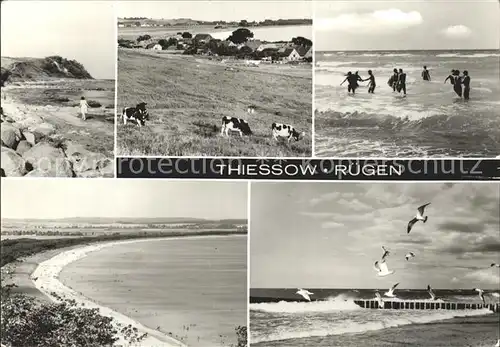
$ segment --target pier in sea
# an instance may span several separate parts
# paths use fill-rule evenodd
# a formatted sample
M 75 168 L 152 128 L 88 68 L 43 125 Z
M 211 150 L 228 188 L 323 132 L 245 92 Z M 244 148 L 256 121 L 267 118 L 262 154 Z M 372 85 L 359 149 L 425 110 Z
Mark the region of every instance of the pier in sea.
M 469 310 L 488 309 L 494 312 L 500 312 L 500 303 L 494 303 L 487 304 L 477 303 L 462 303 L 458 302 L 432 301 L 383 301 L 384 305 L 383 309 L 410 310 Z M 381 308 L 377 300 L 354 300 L 355 304 L 363 308 L 376 309 Z

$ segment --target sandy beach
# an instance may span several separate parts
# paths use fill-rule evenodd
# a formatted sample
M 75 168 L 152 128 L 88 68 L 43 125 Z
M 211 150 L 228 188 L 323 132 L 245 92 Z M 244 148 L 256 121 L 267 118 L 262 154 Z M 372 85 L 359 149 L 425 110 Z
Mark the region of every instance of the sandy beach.
M 140 334 L 147 333 L 147 337 L 136 346 L 146 347 L 169 346 L 178 347 L 185 346 L 184 344 L 160 332 L 149 328 L 122 314 L 111 309 L 97 304 L 72 289 L 67 287 L 59 281 L 59 274 L 66 265 L 83 258 L 94 252 L 119 244 L 129 243 L 146 242 L 152 241 L 149 239 L 141 239 L 139 240 L 132 240 L 102 243 L 66 250 L 45 261 L 41 262 L 31 275 L 31 278 L 36 288 L 54 301 L 58 301 L 57 297 L 62 297 L 66 299 L 72 299 L 87 308 L 98 308 L 101 314 L 113 318 L 119 331 L 118 326 L 126 326 L 131 325 L 137 328 Z M 123 346 L 135 346 L 127 344 L 121 335 L 117 344 Z M 170 240 L 175 238 L 165 238 Z
M 132 240 L 99 243 L 68 248 L 41 253 L 28 258 L 13 266 L 17 267 L 14 271 L 15 276 L 13 282 L 19 284 L 17 290 L 43 298 L 42 294 L 56 302 L 63 298 L 75 301 L 86 308 L 98 308 L 101 315 L 113 318 L 117 332 L 122 327 L 130 325 L 138 330 L 138 335 L 147 334 L 146 338 L 136 344 L 128 344 L 120 334 L 117 346 L 130 346 L 153 347 L 161 346 L 170 347 L 181 347 L 187 345 L 158 330 L 152 329 L 143 325 L 137 321 L 117 311 L 99 304 L 86 297 L 73 289 L 60 282 L 60 273 L 67 265 L 86 257 L 91 253 L 115 246 L 143 242 L 151 242 L 152 239 L 136 239 Z M 191 239 L 216 238 L 220 236 L 186 236 L 180 237 L 158 238 L 154 239 L 161 241 L 170 240 Z

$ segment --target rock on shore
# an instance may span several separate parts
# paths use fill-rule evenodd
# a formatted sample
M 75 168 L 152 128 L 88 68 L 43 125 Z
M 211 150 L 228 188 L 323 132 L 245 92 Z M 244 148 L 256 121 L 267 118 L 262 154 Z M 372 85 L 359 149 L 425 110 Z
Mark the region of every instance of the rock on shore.
M 37 115 L 30 115 L 29 107 L 6 103 L 2 105 L 1 142 L 2 147 L 1 156 L 1 165 L 2 173 L 7 177 L 31 176 L 36 177 L 114 177 L 114 169 L 113 160 L 100 153 L 89 151 L 84 146 L 65 139 L 57 138 L 57 127 Z

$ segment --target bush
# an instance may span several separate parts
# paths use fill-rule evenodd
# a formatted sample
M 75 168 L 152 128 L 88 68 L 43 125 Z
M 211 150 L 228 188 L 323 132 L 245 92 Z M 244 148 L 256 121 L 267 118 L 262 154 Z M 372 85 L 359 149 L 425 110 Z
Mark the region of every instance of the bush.
M 246 347 L 247 345 L 247 327 L 245 326 L 239 326 L 234 330 L 236 330 L 237 338 L 237 347 Z
M 103 105 L 102 104 L 96 101 L 92 100 L 88 100 L 87 102 L 89 106 L 89 107 L 94 108 L 99 108 Z
M 101 316 L 98 309 L 90 309 L 78 307 L 75 301 L 66 300 L 60 303 L 40 303 L 35 298 L 22 294 L 12 294 L 9 288 L 3 287 L 1 295 L 1 320 L 0 324 L 2 333 L 1 338 L 2 344 L 14 346 L 34 346 L 45 347 L 68 346 L 111 346 L 118 340 L 116 331 L 112 324 L 112 318 Z
M 137 42 L 146 41 L 151 39 L 151 36 L 146 34 L 147 35 L 142 35 L 137 38 Z
M 183 34 L 182 32 L 182 37 L 185 38 L 192 38 L 192 34 L 188 32 L 184 32 Z

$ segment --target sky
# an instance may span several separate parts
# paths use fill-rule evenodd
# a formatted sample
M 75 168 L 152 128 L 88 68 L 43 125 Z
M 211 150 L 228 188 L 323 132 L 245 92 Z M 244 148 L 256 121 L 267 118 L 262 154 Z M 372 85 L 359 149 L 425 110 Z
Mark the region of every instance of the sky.
M 490 263 L 500 263 L 500 201 L 498 184 L 467 183 L 463 184 L 441 183 L 305 183 L 262 183 L 251 184 L 250 244 L 250 288 L 389 288 L 399 281 L 399 289 L 425 289 L 428 283 L 434 288 L 469 289 L 476 287 L 487 289 L 498 289 L 500 278 L 498 268 L 491 268 Z M 382 245 L 393 253 L 387 258 L 388 269 L 395 270 L 395 274 L 385 277 L 377 277 L 373 265 L 383 254 Z M 425 209 L 429 220 L 424 224 L 419 221 L 408 235 L 406 231 L 408 221 L 415 217 L 417 207 L 428 202 L 432 203 Z M 411 251 L 417 255 L 407 262 L 405 255 Z
M 1 210 L 1 218 L 51 219 L 73 217 L 142 217 L 146 218 L 165 217 L 186 217 L 212 219 L 247 219 L 247 184 L 243 182 L 171 181 L 161 180 L 128 180 L 90 179 L 86 180 L 60 179 L 54 180 L 34 179 L 32 180 L 2 180 L 1 199 L 2 203 Z
M 92 1 L 35 1 L 9 0 L 1 2 L 1 55 L 11 57 L 33 57 L 40 58 L 52 55 L 57 55 L 80 62 L 94 78 L 105 79 L 115 79 L 116 49 L 116 21 L 113 1 L 96 2 Z
M 315 41 L 317 51 L 372 50 L 469 49 L 500 49 L 500 4 L 499 0 L 453 1 L 425 0 L 415 1 L 371 1 L 316 1 L 314 12 Z
M 145 1 L 123 1 L 119 2 L 117 12 L 119 18 L 128 17 L 144 17 L 156 19 L 169 19 L 188 18 L 196 20 L 215 21 L 238 21 L 242 20 L 253 21 L 261 21 L 267 19 L 303 19 L 312 18 L 312 9 L 311 2 L 307 0 L 297 1 L 278 0 L 272 1 L 257 0 L 247 1 L 229 1 L 168 1 L 163 2 Z

